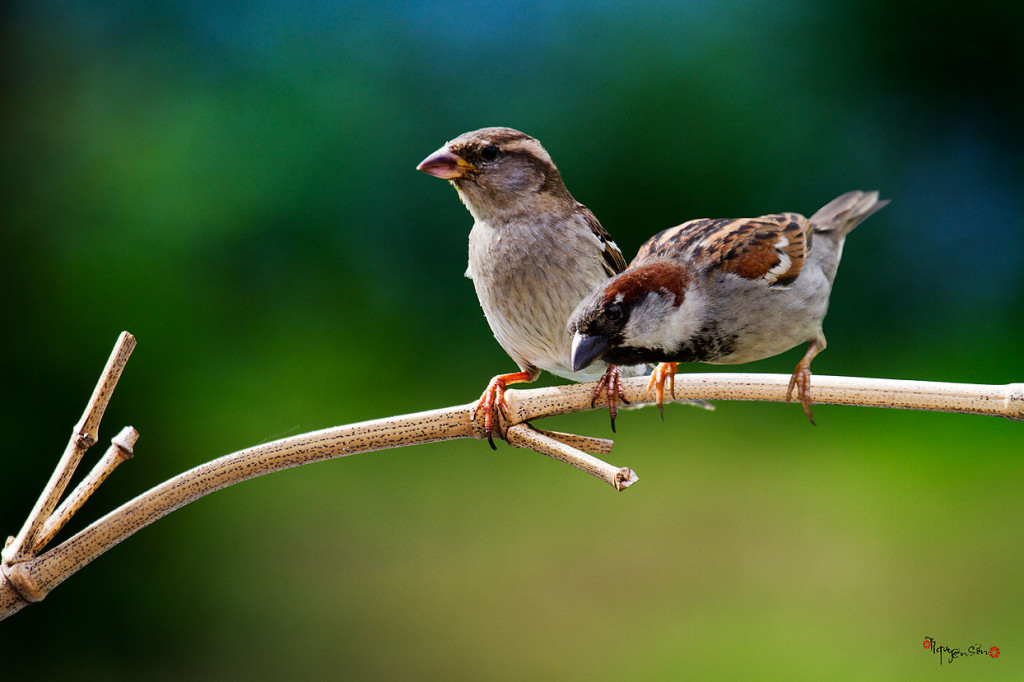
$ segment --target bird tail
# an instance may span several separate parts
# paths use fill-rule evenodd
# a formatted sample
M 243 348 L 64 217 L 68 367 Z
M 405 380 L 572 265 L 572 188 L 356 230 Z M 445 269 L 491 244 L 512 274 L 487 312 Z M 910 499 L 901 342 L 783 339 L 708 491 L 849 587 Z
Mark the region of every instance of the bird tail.
M 879 195 L 877 191 L 864 192 L 860 191 L 850 191 L 836 198 L 817 211 L 810 219 L 815 232 L 831 233 L 835 237 L 841 239 L 867 218 L 888 204 L 890 200 L 879 200 Z

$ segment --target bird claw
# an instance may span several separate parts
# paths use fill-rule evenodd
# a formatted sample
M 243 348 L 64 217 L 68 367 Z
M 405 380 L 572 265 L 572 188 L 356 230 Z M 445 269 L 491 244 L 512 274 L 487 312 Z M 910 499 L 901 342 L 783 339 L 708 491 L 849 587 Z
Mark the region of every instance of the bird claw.
M 625 404 L 631 403 L 626 399 L 621 386 L 621 371 L 618 366 L 613 365 L 609 365 L 607 369 L 598 382 L 592 396 L 591 407 L 595 407 L 597 399 L 604 390 L 608 404 L 611 423 L 611 430 L 615 433 L 615 420 L 617 416 L 617 400 L 621 400 Z
M 809 398 L 811 373 L 809 363 L 801 361 L 795 369 L 790 379 L 787 391 L 786 400 L 787 404 L 790 404 L 794 388 L 797 389 L 797 396 L 807 417 L 812 425 L 815 425 L 812 412 L 810 407 L 811 403 Z
M 484 413 L 484 430 L 486 434 L 488 442 L 492 450 L 497 450 L 493 437 L 494 413 L 494 405 L 497 401 L 500 410 L 504 410 L 504 403 L 505 383 L 500 376 L 492 378 L 477 404 L 474 414 L 475 418 L 483 409 Z
M 652 373 L 645 394 L 648 395 L 654 388 L 656 395 L 656 403 L 662 419 L 664 421 L 663 402 L 665 384 L 668 380 L 670 395 L 675 400 L 674 387 L 674 379 L 678 366 L 678 362 L 664 362 L 659 364 Z
M 477 404 L 474 413 L 474 419 L 483 409 L 484 413 L 484 431 L 491 448 L 497 450 L 494 440 L 494 408 L 496 404 L 501 418 L 508 421 L 509 417 L 508 407 L 505 401 L 505 394 L 508 383 L 525 382 L 533 381 L 533 377 L 526 371 L 515 373 L 498 375 L 492 378 Z

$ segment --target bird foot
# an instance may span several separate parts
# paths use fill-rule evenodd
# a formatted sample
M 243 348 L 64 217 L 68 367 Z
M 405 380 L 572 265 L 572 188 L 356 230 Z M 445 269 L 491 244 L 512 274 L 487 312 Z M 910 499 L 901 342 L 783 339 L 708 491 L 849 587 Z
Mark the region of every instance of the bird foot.
M 621 371 L 618 366 L 613 365 L 609 365 L 606 371 L 598 382 L 592 396 L 591 407 L 595 406 L 598 397 L 604 392 L 607 400 L 612 431 L 615 432 L 615 420 L 617 416 L 617 400 L 621 400 L 625 405 L 630 402 L 626 399 L 621 386 Z
M 811 403 L 809 398 L 811 373 L 810 368 L 810 363 L 801 361 L 795 369 L 792 375 L 788 386 L 786 400 L 787 404 L 790 403 L 794 389 L 797 389 L 797 396 L 807 417 L 812 425 L 815 425 L 812 412 L 810 407 Z
M 646 391 L 645 395 L 649 394 L 653 388 L 656 394 L 656 403 L 662 418 L 664 420 L 663 407 L 663 400 L 666 381 L 668 382 L 670 394 L 673 399 L 675 398 L 674 389 L 674 379 L 678 366 L 678 362 L 664 362 L 659 363 L 651 375 Z
M 797 365 L 792 375 L 788 386 L 786 400 L 789 405 L 794 389 L 797 388 L 797 395 L 802 405 L 804 411 L 811 424 L 815 425 L 812 412 L 810 408 L 810 381 L 811 375 L 810 364 L 814 357 L 827 347 L 824 335 L 819 332 L 816 338 L 810 341 L 806 353 Z
M 484 414 L 484 429 L 488 442 L 493 450 L 497 449 L 493 439 L 495 420 L 495 405 L 505 421 L 509 418 L 507 405 L 505 401 L 505 393 L 508 383 L 521 383 L 534 381 L 534 377 L 526 372 L 517 372 L 508 374 L 498 375 L 492 378 L 477 404 L 474 414 L 474 419 L 482 410 Z

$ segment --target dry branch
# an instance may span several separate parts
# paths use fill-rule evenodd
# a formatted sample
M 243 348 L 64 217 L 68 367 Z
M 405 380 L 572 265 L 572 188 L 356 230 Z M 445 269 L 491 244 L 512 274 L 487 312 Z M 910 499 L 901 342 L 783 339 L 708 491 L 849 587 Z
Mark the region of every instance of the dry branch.
M 133 447 L 140 434 L 132 427 L 126 427 L 112 439 L 111 444 L 101 459 L 44 523 L 33 546 L 33 555 L 42 550 L 64 526 L 106 479 L 118 465 L 133 456 Z
M 56 468 L 18 535 L 6 544 L 2 554 L 4 565 L 16 563 L 33 555 L 43 525 L 53 512 L 70 479 L 86 450 L 96 442 L 100 422 L 125 365 L 136 345 L 135 338 L 127 332 L 122 332 L 118 339 L 84 412 L 82 417 L 75 426 L 67 446 Z
M 126 333 L 121 336 L 86 411 L 52 477 L 18 537 L 9 539 L 0 572 L 0 620 L 45 596 L 61 582 L 107 550 L 149 524 L 188 503 L 224 487 L 268 473 L 321 460 L 370 451 L 459 438 L 484 438 L 482 419 L 475 418 L 475 403 L 325 429 L 248 448 L 193 468 L 139 495 L 51 550 L 36 556 L 91 492 L 130 453 L 138 433 L 126 429 L 115 439 L 111 450 L 57 511 L 53 511 L 83 451 L 95 441 L 100 419 L 135 340 Z M 1024 383 L 999 386 L 817 376 L 812 378 L 811 397 L 813 402 L 995 415 L 1024 421 Z M 497 413 L 499 434 L 514 446 L 531 448 L 589 473 L 622 490 L 638 480 L 631 469 L 615 467 L 581 450 L 607 455 L 613 443 L 605 439 L 539 430 L 528 422 L 544 417 L 592 409 L 593 384 L 507 391 L 508 420 Z M 675 399 L 785 401 L 789 378 L 786 374 L 678 374 L 675 383 Z M 633 405 L 650 404 L 654 398 L 646 396 L 646 378 L 623 380 L 624 395 Z

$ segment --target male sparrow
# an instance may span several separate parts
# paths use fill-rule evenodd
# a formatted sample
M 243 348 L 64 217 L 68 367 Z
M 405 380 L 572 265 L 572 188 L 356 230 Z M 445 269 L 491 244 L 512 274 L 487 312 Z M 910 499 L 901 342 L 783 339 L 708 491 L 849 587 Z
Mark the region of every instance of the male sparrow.
M 600 285 L 577 306 L 568 323 L 572 341 L 572 369 L 578 372 L 598 360 L 613 364 L 660 363 L 647 389 L 656 388 L 660 409 L 666 379 L 672 382 L 678 362 L 738 364 L 778 355 L 805 341 L 810 346 L 793 373 L 787 392 L 787 403 L 795 388 L 808 418 L 814 423 L 809 401 L 810 361 L 827 346 L 822 326 L 846 234 L 889 201 L 879 201 L 877 192 L 851 191 L 833 200 L 808 219 L 796 213 L 773 214 L 751 219 L 695 219 L 659 233 L 644 244 L 625 272 Z
M 570 357 L 572 338 L 564 324 L 576 306 L 594 288 L 625 268 L 625 258 L 590 210 L 573 198 L 546 150 L 536 139 L 511 128 L 493 127 L 465 133 L 441 147 L 416 167 L 421 171 L 450 181 L 475 221 L 469 236 L 469 264 L 465 275 L 472 280 L 484 314 L 497 341 L 518 365 L 521 371 L 494 376 L 476 407 L 485 411 L 485 427 L 492 448 L 493 406 L 505 411 L 504 394 L 507 384 L 535 381 L 542 370 L 579 382 L 601 378 L 607 366 L 596 357 L 584 366 L 573 368 Z M 630 375 L 643 373 L 643 368 L 623 368 Z

